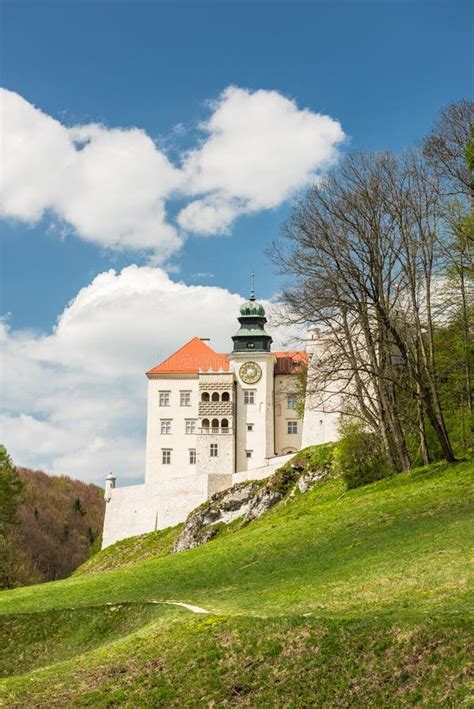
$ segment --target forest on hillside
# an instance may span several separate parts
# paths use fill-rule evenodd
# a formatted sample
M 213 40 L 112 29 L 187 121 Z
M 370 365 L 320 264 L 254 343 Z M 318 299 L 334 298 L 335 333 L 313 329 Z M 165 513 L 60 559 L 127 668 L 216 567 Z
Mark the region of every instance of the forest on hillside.
M 0 487 L 0 588 L 4 589 L 63 578 L 67 576 L 100 547 L 104 510 L 103 490 L 97 486 L 72 479 L 64 475 L 58 476 L 49 475 L 42 471 L 19 467 L 14 467 L 5 449 L 0 447 L 1 464 Z

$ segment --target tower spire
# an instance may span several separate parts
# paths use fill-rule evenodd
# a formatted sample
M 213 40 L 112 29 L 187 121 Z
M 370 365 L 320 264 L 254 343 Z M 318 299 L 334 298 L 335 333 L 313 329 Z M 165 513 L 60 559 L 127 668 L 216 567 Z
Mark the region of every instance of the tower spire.
M 242 305 L 240 309 L 240 316 L 238 320 L 240 324 L 240 329 L 232 338 L 234 345 L 233 354 L 251 351 L 257 352 L 271 352 L 272 337 L 266 332 L 265 327 L 266 320 L 265 311 L 261 303 L 256 301 L 255 292 L 255 274 L 251 272 L 251 291 L 249 300 Z
M 255 301 L 255 275 L 252 271 L 251 276 L 251 286 L 250 299 L 251 301 Z

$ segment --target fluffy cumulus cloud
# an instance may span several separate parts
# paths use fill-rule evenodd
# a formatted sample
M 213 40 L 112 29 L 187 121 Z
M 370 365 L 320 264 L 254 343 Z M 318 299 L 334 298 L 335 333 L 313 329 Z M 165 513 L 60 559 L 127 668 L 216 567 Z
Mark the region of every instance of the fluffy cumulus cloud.
M 152 250 L 164 259 L 180 247 L 181 238 L 176 229 L 166 221 L 165 201 L 177 188 L 182 178 L 180 171 L 173 166 L 144 131 L 137 129 L 109 129 L 96 125 L 91 125 L 68 128 L 33 106 L 14 92 L 3 90 L 1 97 L 3 146 L 2 153 L 2 188 L 0 211 L 2 216 L 33 223 L 48 211 L 71 226 L 81 238 L 107 247 Z
M 81 290 L 60 316 L 53 331 L 46 335 L 10 330 L 4 322 L 0 329 L 3 371 L 9 373 L 2 383 L 2 413 L 0 419 L 3 441 L 18 464 L 41 468 L 54 473 L 65 473 L 86 480 L 102 481 L 109 470 L 115 470 L 122 482 L 141 481 L 144 470 L 146 407 L 146 380 L 144 372 L 174 351 L 194 335 L 211 338 L 211 345 L 218 351 L 228 351 L 231 344 L 230 338 L 237 328 L 236 316 L 243 298 L 222 288 L 186 284 L 172 280 L 161 268 L 129 266 L 120 272 L 110 271 L 101 274 Z M 290 332 L 278 329 L 272 331 L 277 348 L 289 343 Z
M 226 231 L 237 215 L 276 207 L 317 177 L 318 173 L 335 161 L 338 146 L 344 138 L 341 125 L 330 117 L 299 109 L 295 102 L 274 91 L 260 90 L 253 92 L 230 86 L 220 96 L 209 119 L 202 127 L 207 136 L 198 148 L 189 152 L 184 161 L 183 169 L 190 194 L 205 196 L 192 202 L 181 211 L 178 221 L 183 228 L 205 234 Z
M 110 128 L 96 124 L 68 127 L 13 92 L 2 89 L 1 97 L 3 146 L 2 155 L 2 191 L 0 215 L 32 223 L 47 213 L 69 225 L 79 237 L 106 247 L 150 251 L 156 260 L 164 260 L 181 247 L 185 232 L 216 234 L 226 232 L 238 215 L 276 207 L 310 182 L 336 158 L 338 146 L 345 137 L 340 124 L 330 117 L 299 109 L 295 102 L 274 91 L 249 91 L 229 86 L 212 106 L 209 118 L 200 127 L 203 136 L 197 147 L 182 155 L 177 164 L 172 164 L 166 155 L 144 131 L 137 128 Z M 167 206 L 177 197 L 188 202 L 179 213 L 175 224 L 167 216 Z

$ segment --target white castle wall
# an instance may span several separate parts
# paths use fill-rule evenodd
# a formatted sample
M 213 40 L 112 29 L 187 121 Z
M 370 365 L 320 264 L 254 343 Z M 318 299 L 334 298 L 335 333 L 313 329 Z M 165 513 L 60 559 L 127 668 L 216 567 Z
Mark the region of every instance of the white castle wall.
M 338 410 L 340 397 L 337 393 L 330 395 L 326 392 L 321 394 L 314 393 L 306 395 L 303 422 L 302 447 L 304 448 L 310 445 L 316 445 L 336 441 L 338 437 L 338 432 L 340 417 Z M 327 344 L 321 336 L 319 329 L 313 328 L 308 331 L 309 337 L 307 341 L 308 365 L 308 379 L 311 379 L 311 369 L 318 367 L 318 361 L 324 354 Z
M 216 492 L 233 486 L 232 475 L 212 475 L 203 474 L 184 476 L 168 480 L 164 479 L 158 484 L 145 484 L 109 490 L 110 498 L 106 505 L 102 549 L 120 540 L 173 526 L 184 521 L 189 513 Z
M 290 450 L 296 451 L 300 449 L 302 440 L 303 421 L 297 418 L 296 411 L 288 408 L 288 393 L 297 393 L 297 384 L 295 375 L 277 375 L 275 378 L 275 452 L 282 455 Z M 297 421 L 297 434 L 288 434 L 288 420 Z
M 145 483 L 159 482 L 164 478 L 172 479 L 186 471 L 193 472 L 197 466 L 189 464 L 189 449 L 196 449 L 196 442 L 197 438 L 195 434 L 186 434 L 185 419 L 195 419 L 198 427 L 198 411 L 199 383 L 197 375 L 176 376 L 168 377 L 162 375 L 158 378 L 150 378 L 148 386 L 148 409 Z M 159 391 L 170 391 L 170 406 L 159 406 Z M 191 391 L 191 406 L 180 406 L 180 391 Z M 172 419 L 171 428 L 171 434 L 161 435 L 161 419 Z M 165 448 L 171 449 L 171 465 L 162 465 L 162 450 Z
M 293 453 L 282 456 L 277 456 L 268 460 L 267 465 L 237 473 L 233 477 L 232 484 L 234 484 L 251 480 L 259 480 L 267 478 L 271 475 L 280 467 L 293 457 Z
M 122 539 L 156 530 L 158 502 L 160 494 L 158 489 L 154 486 L 144 484 L 119 488 L 115 488 L 110 491 L 110 499 L 106 504 L 103 532 L 102 549 Z
M 197 436 L 196 451 L 197 449 L 197 467 L 198 471 L 207 471 L 208 474 L 228 474 L 232 475 L 234 471 L 234 462 L 235 440 L 233 434 L 207 433 Z M 210 444 L 217 444 L 218 448 L 218 455 L 215 457 L 210 457 Z

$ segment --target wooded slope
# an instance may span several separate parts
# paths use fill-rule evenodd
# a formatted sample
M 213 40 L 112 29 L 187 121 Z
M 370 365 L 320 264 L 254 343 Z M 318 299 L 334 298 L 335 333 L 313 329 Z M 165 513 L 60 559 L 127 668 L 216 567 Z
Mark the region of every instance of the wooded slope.
M 23 485 L 22 501 L 16 513 L 16 520 L 9 530 L 6 554 L 2 556 L 3 565 L 9 565 L 2 575 L 7 580 L 9 586 L 18 586 L 44 581 L 50 581 L 66 577 L 89 557 L 93 549 L 99 548 L 105 507 L 102 489 L 95 485 L 86 483 L 63 476 L 52 476 L 41 471 L 18 467 L 16 471 Z

